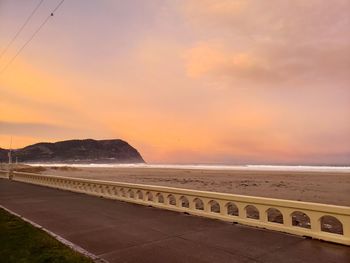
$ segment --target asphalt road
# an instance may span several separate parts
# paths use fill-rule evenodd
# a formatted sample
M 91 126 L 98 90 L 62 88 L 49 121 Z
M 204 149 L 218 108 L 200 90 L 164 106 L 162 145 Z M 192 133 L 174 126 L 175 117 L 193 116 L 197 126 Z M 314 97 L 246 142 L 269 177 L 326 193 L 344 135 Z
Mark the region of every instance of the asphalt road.
M 105 199 L 82 194 L 0 179 L 0 205 L 40 225 L 109 262 L 150 262 L 154 263 L 189 262 L 193 263 L 198 262 L 256 262 L 281 263 L 302 262 L 333 263 L 350 263 L 350 247 L 308 239 L 272 231 L 265 230 L 204 218 L 124 202 Z

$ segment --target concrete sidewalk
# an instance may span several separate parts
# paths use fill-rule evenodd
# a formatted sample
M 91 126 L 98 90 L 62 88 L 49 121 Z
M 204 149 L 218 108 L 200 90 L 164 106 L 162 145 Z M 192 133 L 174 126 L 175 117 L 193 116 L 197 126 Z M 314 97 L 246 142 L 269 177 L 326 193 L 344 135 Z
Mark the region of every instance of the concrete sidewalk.
M 92 253 L 110 262 L 220 262 L 270 262 L 291 262 L 346 263 L 350 262 L 350 247 L 312 240 L 276 232 L 257 229 L 204 218 L 117 201 L 104 199 L 86 195 L 0 179 L 0 204 L 74 243 Z

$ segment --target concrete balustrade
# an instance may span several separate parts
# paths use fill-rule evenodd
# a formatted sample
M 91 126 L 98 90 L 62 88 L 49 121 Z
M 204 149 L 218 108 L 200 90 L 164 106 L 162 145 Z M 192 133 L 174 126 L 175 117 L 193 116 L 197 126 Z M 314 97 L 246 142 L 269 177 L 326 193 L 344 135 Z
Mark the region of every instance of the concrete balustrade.
M 257 197 L 210 192 L 167 187 L 135 184 L 75 178 L 54 176 L 20 172 L 13 172 L 13 180 L 28 183 L 88 194 L 107 198 L 125 201 L 159 208 L 188 213 L 194 215 L 223 220 L 231 222 L 304 236 L 343 244 L 350 245 L 350 207 L 278 199 Z M 330 225 L 323 222 L 337 224 L 338 233 L 332 233 L 324 227 Z M 8 178 L 7 171 L 0 171 L 0 177 Z

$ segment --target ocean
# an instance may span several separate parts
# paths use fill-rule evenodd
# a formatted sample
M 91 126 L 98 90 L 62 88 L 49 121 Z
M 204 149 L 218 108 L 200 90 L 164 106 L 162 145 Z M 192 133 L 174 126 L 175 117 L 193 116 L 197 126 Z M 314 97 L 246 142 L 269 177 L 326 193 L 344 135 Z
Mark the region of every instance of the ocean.
M 350 172 L 350 166 L 317 166 L 295 165 L 223 165 L 183 164 L 113 164 L 109 163 L 103 164 L 97 164 L 91 163 L 87 164 L 75 163 L 77 164 L 65 163 L 28 163 L 29 165 L 36 166 L 58 166 L 56 167 L 65 166 L 73 167 L 108 168 L 160 168 L 183 169 L 196 169 L 229 170 L 268 171 L 306 171 L 329 172 Z

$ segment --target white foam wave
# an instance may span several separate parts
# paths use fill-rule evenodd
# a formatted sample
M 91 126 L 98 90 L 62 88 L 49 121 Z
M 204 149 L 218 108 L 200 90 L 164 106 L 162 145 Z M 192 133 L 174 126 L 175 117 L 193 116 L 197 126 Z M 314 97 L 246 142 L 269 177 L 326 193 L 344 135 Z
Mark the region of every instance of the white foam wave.
M 96 164 L 92 163 L 88 164 L 78 164 L 56 163 L 38 163 L 32 164 L 29 165 L 36 166 L 43 166 L 47 167 L 54 166 L 60 167 L 65 166 L 76 167 L 80 167 L 82 168 L 87 167 L 94 168 L 92 167 L 101 168 L 160 168 L 183 169 L 198 169 L 221 170 L 241 170 L 264 171 L 308 171 L 331 172 L 350 172 L 350 166 L 306 166 L 302 165 L 298 166 L 284 165 L 204 165 L 200 164 L 196 165 L 180 164 Z

